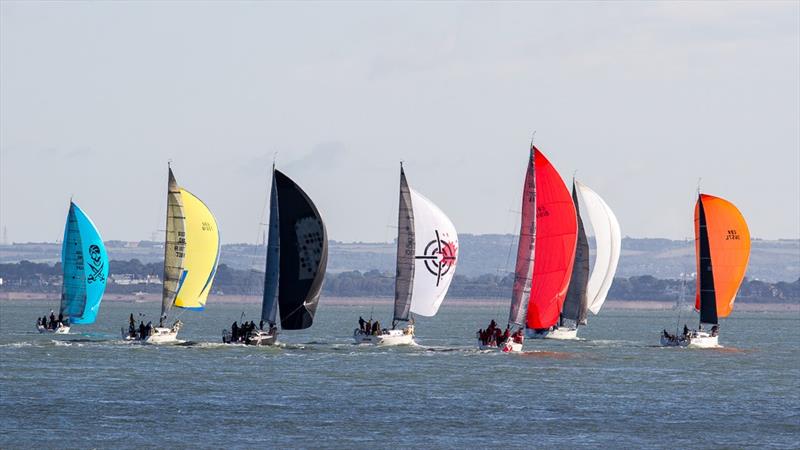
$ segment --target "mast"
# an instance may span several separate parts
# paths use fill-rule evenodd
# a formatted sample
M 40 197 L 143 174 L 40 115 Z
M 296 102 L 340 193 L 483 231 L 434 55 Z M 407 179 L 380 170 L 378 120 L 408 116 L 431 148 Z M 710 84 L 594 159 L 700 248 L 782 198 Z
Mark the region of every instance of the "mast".
M 396 267 L 394 311 L 393 320 L 393 327 L 400 321 L 408 321 L 411 306 L 415 269 L 415 237 L 414 216 L 411 195 L 401 161 L 400 166 L 400 178 L 398 224 Z
M 180 281 L 183 270 L 182 264 L 184 259 L 186 242 L 185 235 L 185 220 L 181 195 L 181 191 L 177 183 L 169 162 L 168 165 L 168 185 L 164 253 L 164 269 L 161 313 L 158 325 L 163 326 L 169 312 L 180 288 Z
M 535 159 L 535 148 L 531 144 L 528 164 L 523 189 L 520 230 L 515 268 L 515 275 L 508 321 L 510 326 L 523 327 L 527 313 L 527 306 L 529 302 L 535 251 L 536 219 L 536 182 Z
M 276 325 L 277 309 L 277 294 L 279 281 L 280 267 L 280 256 L 279 203 L 277 187 L 275 176 L 275 164 L 273 161 L 272 172 L 272 178 L 270 200 L 270 209 L 268 238 L 266 259 L 265 264 L 265 274 L 261 316 L 261 320 L 267 321 L 272 326 Z

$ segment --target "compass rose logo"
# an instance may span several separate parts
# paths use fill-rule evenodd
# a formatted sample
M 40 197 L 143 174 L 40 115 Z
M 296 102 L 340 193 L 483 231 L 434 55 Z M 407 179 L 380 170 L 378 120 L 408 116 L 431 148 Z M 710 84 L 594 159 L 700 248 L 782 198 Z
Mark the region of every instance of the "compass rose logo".
M 415 256 L 415 259 L 423 260 L 426 268 L 428 272 L 437 277 L 436 286 L 438 286 L 443 276 L 450 272 L 455 265 L 457 257 L 457 249 L 454 243 L 445 241 L 440 238 L 439 230 L 435 230 L 436 238 L 428 243 L 425 248 L 424 254 Z

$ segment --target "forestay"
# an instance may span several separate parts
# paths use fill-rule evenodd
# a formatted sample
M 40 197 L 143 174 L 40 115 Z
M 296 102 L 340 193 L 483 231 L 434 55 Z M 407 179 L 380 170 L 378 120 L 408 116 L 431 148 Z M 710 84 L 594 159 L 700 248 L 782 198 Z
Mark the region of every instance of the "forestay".
M 587 285 L 588 310 L 594 314 L 598 313 L 605 301 L 610 288 L 613 282 L 621 252 L 621 233 L 620 226 L 614 213 L 603 199 L 595 192 L 579 181 L 575 181 L 575 185 L 583 203 L 595 236 L 596 248 L 595 262 Z

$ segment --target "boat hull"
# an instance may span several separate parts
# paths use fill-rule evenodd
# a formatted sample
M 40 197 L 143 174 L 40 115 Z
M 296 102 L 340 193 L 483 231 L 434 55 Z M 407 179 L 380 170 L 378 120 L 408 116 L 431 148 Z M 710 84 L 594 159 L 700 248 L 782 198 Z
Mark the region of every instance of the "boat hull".
M 143 338 L 136 336 L 131 336 L 125 329 L 121 329 L 122 338 L 127 341 L 132 341 L 149 344 L 171 344 L 181 342 L 177 339 L 177 335 L 182 326 L 182 322 L 178 321 L 170 328 L 157 326 L 152 328 L 149 335 Z
M 505 353 L 510 353 L 521 352 L 523 348 L 523 343 L 519 343 L 511 341 L 507 341 L 503 344 L 499 346 L 484 345 L 478 340 L 478 348 L 483 351 L 499 351 Z
M 165 344 L 176 343 L 178 342 L 177 335 L 179 329 L 174 328 L 158 327 L 154 327 L 151 334 L 144 339 L 143 342 L 149 344 Z
M 660 340 L 661 346 L 668 347 L 708 348 L 719 348 L 718 337 L 717 333 L 713 335 L 704 331 L 693 331 L 687 336 L 678 336 L 673 339 L 667 337 L 662 334 Z
M 353 333 L 355 344 L 360 345 L 364 344 L 369 345 L 394 346 L 403 345 L 411 345 L 415 344 L 414 339 L 414 329 L 413 325 L 409 325 L 409 326 L 401 330 L 396 329 L 388 330 L 379 334 L 365 334 L 359 329 L 355 329 Z
M 256 346 L 268 346 L 275 345 L 277 341 L 277 337 L 278 333 L 277 330 L 269 331 L 257 330 L 249 334 L 245 340 L 237 342 L 232 342 L 230 331 L 226 330 L 223 330 L 223 343 L 232 345 L 241 344 Z
M 37 330 L 41 333 L 65 334 L 68 334 L 70 330 L 70 326 L 66 326 L 62 324 L 63 325 L 59 325 L 56 329 L 51 329 L 44 327 L 40 325 L 37 325 Z
M 572 328 L 560 327 L 548 330 L 542 330 L 526 329 L 526 335 L 528 338 L 539 339 L 574 340 L 578 339 L 577 334 L 577 328 Z

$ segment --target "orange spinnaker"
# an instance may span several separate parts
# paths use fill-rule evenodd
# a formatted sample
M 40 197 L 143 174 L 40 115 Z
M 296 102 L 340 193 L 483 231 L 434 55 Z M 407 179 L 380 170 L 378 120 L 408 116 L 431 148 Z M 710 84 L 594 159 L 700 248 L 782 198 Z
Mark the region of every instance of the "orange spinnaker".
M 699 207 L 701 201 L 705 214 L 716 302 L 717 317 L 721 318 L 728 316 L 732 310 L 736 295 L 744 277 L 748 264 L 751 244 L 749 230 L 742 214 L 734 205 L 725 199 L 701 193 L 695 208 L 695 217 L 696 253 L 698 273 L 697 281 L 698 285 L 695 308 L 700 310 L 700 263 L 699 258 L 700 252 Z

